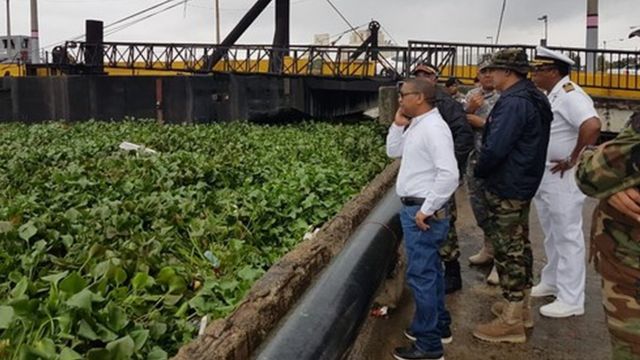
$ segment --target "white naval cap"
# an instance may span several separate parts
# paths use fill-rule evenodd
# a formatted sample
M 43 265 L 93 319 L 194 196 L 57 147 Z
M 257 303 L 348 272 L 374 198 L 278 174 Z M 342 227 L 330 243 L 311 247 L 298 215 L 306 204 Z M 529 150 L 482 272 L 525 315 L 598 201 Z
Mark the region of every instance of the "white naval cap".
M 545 47 L 537 46 L 536 49 L 536 54 L 534 59 L 531 64 L 534 66 L 540 66 L 549 64 L 553 64 L 569 66 L 573 66 L 575 63 L 572 59 L 565 55 L 557 51 L 551 50 Z

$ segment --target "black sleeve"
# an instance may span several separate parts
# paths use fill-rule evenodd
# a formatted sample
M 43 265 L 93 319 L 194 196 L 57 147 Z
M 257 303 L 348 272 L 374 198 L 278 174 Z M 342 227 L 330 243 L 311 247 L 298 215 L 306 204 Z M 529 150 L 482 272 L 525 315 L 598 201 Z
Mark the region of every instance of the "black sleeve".
M 529 115 L 535 112 L 531 107 L 527 101 L 515 99 L 499 107 L 494 107 L 491 124 L 487 128 L 483 145 L 475 170 L 475 176 L 481 178 L 487 178 L 510 154 L 521 137 L 523 130 L 526 126 Z
M 471 127 L 467 120 L 466 114 L 462 105 L 447 94 L 438 94 L 437 103 L 437 107 L 440 113 L 450 128 L 453 138 L 456 158 L 461 176 L 465 173 L 468 156 L 474 146 L 474 135 Z

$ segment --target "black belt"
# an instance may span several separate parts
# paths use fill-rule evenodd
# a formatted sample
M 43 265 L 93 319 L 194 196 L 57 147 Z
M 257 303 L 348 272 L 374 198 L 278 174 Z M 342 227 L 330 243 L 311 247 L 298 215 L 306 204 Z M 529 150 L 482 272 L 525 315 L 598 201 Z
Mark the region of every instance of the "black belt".
M 425 198 L 415 197 L 400 197 L 400 199 L 403 205 L 408 206 L 418 206 L 423 204 L 425 200 Z

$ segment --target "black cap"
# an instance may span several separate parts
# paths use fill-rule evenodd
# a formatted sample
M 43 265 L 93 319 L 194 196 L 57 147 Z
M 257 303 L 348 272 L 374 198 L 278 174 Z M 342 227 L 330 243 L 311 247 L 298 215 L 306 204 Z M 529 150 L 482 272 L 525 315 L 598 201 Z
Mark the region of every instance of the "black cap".
M 445 86 L 448 87 L 455 85 L 459 85 L 463 83 L 457 78 L 455 77 L 451 77 L 445 82 Z

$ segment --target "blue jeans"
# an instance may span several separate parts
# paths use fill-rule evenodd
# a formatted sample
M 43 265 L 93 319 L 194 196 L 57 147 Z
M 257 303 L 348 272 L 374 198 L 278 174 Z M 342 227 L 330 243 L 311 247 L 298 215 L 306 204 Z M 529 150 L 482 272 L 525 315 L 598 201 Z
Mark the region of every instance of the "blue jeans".
M 430 229 L 422 232 L 415 223 L 415 216 L 421 206 L 403 206 L 400 216 L 402 225 L 407 256 L 407 282 L 413 293 L 416 308 L 413 320 L 410 327 L 411 332 L 417 337 L 416 345 L 420 350 L 428 352 L 436 352 L 443 351 L 441 340 L 442 331 L 451 325 L 451 319 L 445 305 L 443 269 L 439 253 L 439 248 L 446 239 L 449 229 L 449 216 L 443 219 L 430 218 L 428 222 Z

